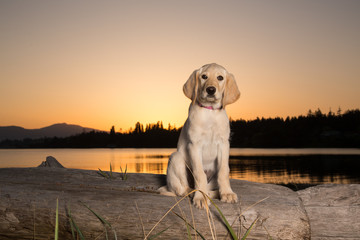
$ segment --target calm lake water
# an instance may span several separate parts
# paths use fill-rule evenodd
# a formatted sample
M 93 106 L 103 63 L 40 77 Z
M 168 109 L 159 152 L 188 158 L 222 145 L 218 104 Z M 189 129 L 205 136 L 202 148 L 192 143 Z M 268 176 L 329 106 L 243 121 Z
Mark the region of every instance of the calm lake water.
M 231 178 L 267 183 L 286 184 L 310 184 L 333 183 L 360 183 L 360 149 L 239 149 L 238 148 L 230 150 L 230 160 Z M 53 156 L 65 167 L 92 170 L 109 170 L 110 162 L 117 173 L 120 172 L 120 165 L 124 170 L 127 165 L 128 172 L 135 173 L 145 173 L 166 174 L 168 156 L 177 149 L 0 149 L 0 168 L 19 167 L 36 167 L 49 156 Z

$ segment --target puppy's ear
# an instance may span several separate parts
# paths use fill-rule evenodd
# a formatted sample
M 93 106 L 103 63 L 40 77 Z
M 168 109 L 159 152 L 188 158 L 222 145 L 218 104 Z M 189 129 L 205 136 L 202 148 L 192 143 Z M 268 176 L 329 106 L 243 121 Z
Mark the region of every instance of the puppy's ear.
M 240 96 L 240 92 L 236 83 L 234 76 L 230 73 L 228 73 L 224 92 L 223 101 L 223 107 L 224 107 L 229 104 L 231 104 L 238 100 Z
M 183 91 L 185 95 L 186 96 L 192 100 L 192 103 L 195 103 L 197 95 L 198 89 L 198 70 L 195 70 L 190 76 L 186 83 L 185 83 L 183 87 Z

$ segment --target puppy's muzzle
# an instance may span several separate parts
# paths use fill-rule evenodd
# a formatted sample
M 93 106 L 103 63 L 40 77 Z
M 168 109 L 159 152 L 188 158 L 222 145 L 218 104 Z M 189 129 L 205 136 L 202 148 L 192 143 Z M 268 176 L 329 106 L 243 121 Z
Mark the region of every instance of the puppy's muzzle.
M 213 96 L 216 92 L 216 88 L 212 86 L 206 88 L 206 93 L 207 91 L 208 95 Z

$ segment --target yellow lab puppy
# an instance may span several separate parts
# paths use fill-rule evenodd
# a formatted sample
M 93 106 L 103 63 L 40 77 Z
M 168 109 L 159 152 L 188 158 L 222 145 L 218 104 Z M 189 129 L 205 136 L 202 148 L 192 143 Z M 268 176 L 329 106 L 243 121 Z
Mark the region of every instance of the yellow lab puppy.
M 231 203 L 237 202 L 237 195 L 232 191 L 229 180 L 229 143 L 230 131 L 229 120 L 225 110 L 225 106 L 234 102 L 240 97 L 240 93 L 233 75 L 221 66 L 214 63 L 208 64 L 193 72 L 183 87 L 184 94 L 192 100 L 189 110 L 188 117 L 181 132 L 178 142 L 177 151 L 171 155 L 168 163 L 167 176 L 167 185 L 159 189 L 160 193 L 166 195 L 175 195 L 182 196 L 187 194 L 193 187 L 211 196 L 218 195 L 220 196 L 221 201 Z M 198 208 L 203 208 L 210 202 L 198 191 L 194 193 L 193 204 Z

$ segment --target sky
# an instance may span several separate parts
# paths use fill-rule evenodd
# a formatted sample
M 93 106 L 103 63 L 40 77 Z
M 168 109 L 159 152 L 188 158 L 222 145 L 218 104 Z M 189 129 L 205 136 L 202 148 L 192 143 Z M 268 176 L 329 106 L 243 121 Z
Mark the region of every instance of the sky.
M 239 100 L 225 109 L 232 119 L 250 120 L 259 117 L 280 117 L 306 115 L 309 109 L 315 110 L 319 108 L 324 112 L 360 108 L 360 0 L 309 0 L 295 1 L 281 0 L 215 1 L 135 0 L 119 1 L 68 0 L 60 1 L 36 0 L 29 1 L 17 0 L 0 0 L 0 126 L 14 125 L 29 128 L 38 128 L 64 122 L 108 131 L 114 124 L 116 131 L 129 129 L 138 121 L 144 124 L 160 121 L 180 128 L 186 119 L 190 100 L 183 95 L 182 87 L 192 72 L 205 64 L 214 62 L 223 66 L 235 76 L 241 95 Z

